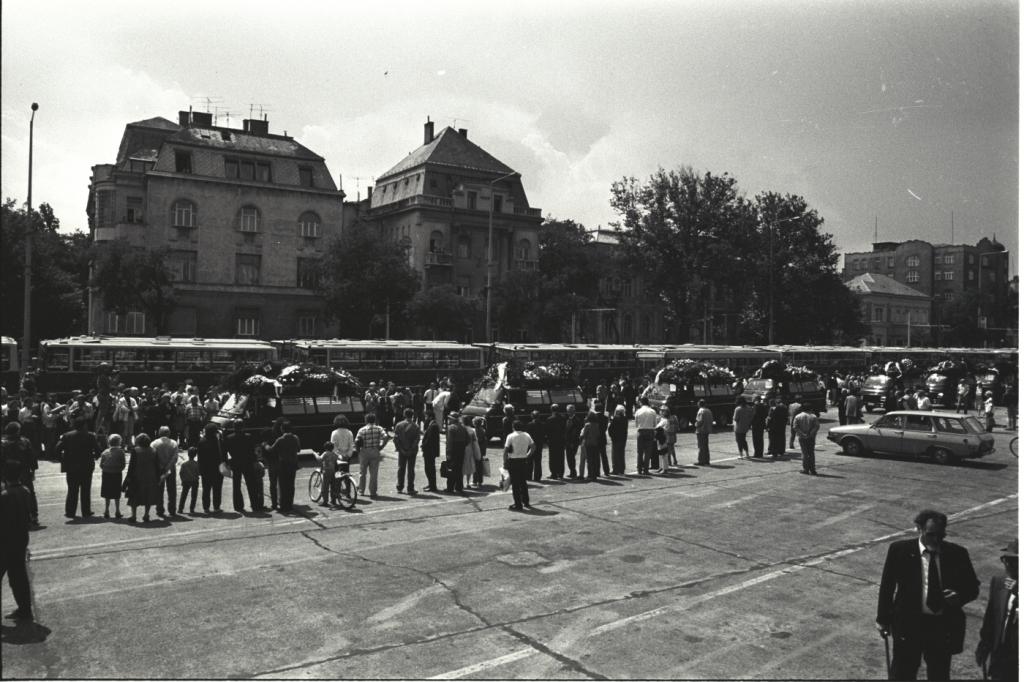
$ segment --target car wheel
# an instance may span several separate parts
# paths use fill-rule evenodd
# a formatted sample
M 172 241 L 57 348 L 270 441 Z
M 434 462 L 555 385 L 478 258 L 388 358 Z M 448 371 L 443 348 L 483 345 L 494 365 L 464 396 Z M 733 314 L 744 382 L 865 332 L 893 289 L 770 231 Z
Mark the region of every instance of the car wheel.
M 864 448 L 862 443 L 856 438 L 846 438 L 841 442 L 843 453 L 849 456 L 862 456 L 864 453 Z
M 936 463 L 946 465 L 956 464 L 957 459 L 952 452 L 944 448 L 935 448 L 932 452 L 932 456 Z

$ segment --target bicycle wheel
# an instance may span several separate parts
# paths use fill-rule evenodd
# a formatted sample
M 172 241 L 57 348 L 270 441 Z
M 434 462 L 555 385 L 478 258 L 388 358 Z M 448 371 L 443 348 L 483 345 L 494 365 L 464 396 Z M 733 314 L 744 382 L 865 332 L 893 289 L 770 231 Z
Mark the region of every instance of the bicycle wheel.
M 354 479 L 349 475 L 345 474 L 338 482 L 338 506 L 346 510 L 350 509 L 355 505 L 358 493 Z
M 1014 457 L 1018 457 L 1018 438 L 1014 437 L 1010 442 L 1009 447 L 1011 453 Z
M 323 488 L 322 473 L 318 470 L 314 470 L 310 476 L 308 485 L 309 491 L 309 500 L 314 503 L 320 503 L 322 496 Z

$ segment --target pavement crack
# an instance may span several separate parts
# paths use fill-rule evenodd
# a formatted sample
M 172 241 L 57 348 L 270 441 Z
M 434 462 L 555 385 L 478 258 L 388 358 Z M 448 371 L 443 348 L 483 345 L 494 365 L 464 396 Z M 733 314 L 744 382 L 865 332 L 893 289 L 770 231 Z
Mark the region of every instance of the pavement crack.
M 606 680 L 610 678 L 588 669 L 583 664 L 577 660 L 564 655 L 552 649 L 526 634 L 510 626 L 506 625 L 501 627 L 501 629 L 525 644 L 548 656 L 557 660 L 570 670 L 585 675 L 588 679 Z

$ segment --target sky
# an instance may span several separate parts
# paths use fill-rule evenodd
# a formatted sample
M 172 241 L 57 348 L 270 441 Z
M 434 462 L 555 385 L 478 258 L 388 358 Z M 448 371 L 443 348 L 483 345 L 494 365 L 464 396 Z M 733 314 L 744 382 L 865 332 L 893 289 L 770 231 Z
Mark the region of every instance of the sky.
M 611 183 L 624 177 L 647 178 L 661 167 L 732 175 L 749 198 L 765 190 L 800 195 L 821 215 L 840 252 L 867 250 L 877 240 L 971 243 L 993 234 L 1012 251 L 1011 272 L 1018 273 L 1019 7 L 1015 2 L 976 0 L 634 0 L 479 2 L 346 2 L 177 1 L 170 3 L 5 0 L 2 4 L 1 194 L 22 203 L 27 197 L 30 104 L 39 102 L 34 125 L 33 204 L 50 203 L 65 229 L 87 229 L 85 210 L 91 165 L 113 162 L 126 123 L 159 116 L 175 121 L 179 110 L 213 110 L 220 125 L 241 128 L 241 119 L 265 113 L 272 133 L 286 133 L 322 156 L 351 199 L 422 143 L 424 121 L 468 129 L 470 139 L 521 174 L 528 199 L 548 217 L 575 220 L 589 229 L 610 226 L 617 218 L 609 203 Z

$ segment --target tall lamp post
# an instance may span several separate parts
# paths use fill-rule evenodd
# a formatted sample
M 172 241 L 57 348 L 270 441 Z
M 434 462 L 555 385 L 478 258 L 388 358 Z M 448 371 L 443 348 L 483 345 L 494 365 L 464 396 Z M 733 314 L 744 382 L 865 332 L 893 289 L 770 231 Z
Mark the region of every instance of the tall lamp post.
M 24 275 L 23 330 L 23 342 L 21 356 L 21 373 L 24 377 L 29 365 L 31 336 L 31 276 L 33 236 L 32 181 L 34 116 L 39 107 L 37 103 L 31 103 L 29 153 L 27 204 L 27 224 L 25 236 Z
M 485 321 L 485 338 L 488 343 L 492 342 L 491 307 L 491 299 L 493 260 L 493 227 L 494 205 L 494 184 L 509 177 L 520 175 L 514 171 L 489 181 L 490 193 L 488 227 L 487 252 L 486 290 Z

